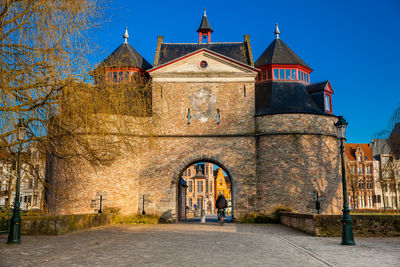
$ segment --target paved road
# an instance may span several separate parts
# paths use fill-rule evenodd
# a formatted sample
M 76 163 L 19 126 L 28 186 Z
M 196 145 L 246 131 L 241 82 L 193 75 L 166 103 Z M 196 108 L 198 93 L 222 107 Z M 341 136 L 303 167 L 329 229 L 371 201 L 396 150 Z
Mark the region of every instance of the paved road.
M 226 224 L 222 227 L 211 221 L 206 225 L 193 223 L 161 225 L 113 225 L 90 230 L 80 231 L 60 236 L 23 236 L 21 245 L 5 245 L 7 235 L 0 235 L 0 266 L 180 266 L 332 266 L 400 266 L 400 238 L 356 238 L 357 246 L 352 247 L 339 245 L 340 238 L 323 238 L 313 237 L 281 225 L 256 225 Z

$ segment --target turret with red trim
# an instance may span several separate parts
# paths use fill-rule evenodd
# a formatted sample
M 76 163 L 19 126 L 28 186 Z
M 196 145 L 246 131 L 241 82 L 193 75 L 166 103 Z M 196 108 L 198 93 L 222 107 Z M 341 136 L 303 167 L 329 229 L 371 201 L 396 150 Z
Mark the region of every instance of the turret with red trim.
M 213 31 L 210 26 L 208 20 L 206 13 L 206 9 L 204 7 L 204 14 L 200 25 L 198 30 L 197 31 L 199 34 L 199 43 L 202 43 L 202 39 L 205 38 L 207 38 L 209 44 L 211 41 L 211 34 Z
M 110 83 L 133 82 L 136 78 L 137 73 L 141 76 L 146 76 L 147 74 L 146 70 L 152 68 L 152 65 L 135 50 L 128 42 L 129 34 L 126 26 L 125 32 L 123 36 L 124 42 L 96 68 L 95 73 L 95 84 Z

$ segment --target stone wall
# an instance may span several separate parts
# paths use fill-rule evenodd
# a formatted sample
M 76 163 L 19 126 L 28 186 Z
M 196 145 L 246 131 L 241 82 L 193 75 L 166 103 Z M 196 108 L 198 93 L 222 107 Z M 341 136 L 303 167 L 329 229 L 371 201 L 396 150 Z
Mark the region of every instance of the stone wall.
M 96 227 L 113 223 L 114 218 L 114 214 L 108 213 L 110 214 L 90 214 L 74 215 L 52 216 L 22 216 L 21 225 L 21 234 L 26 235 L 34 235 L 38 234 L 43 235 L 55 235 L 64 234 L 72 231 L 86 229 Z M 9 226 L 4 221 L 0 221 L 1 226 L 5 225 Z M 4 228 L 0 230 L 5 230 Z
M 280 222 L 285 225 L 292 227 L 317 236 L 323 236 L 327 237 L 332 236 L 341 236 L 342 232 L 341 215 L 328 215 L 304 214 L 281 212 L 280 215 Z M 353 222 L 353 230 L 354 236 L 362 236 L 366 237 L 371 236 L 400 236 L 400 215 L 351 215 Z
M 341 196 L 340 158 L 338 141 L 334 134 L 334 124 L 336 118 L 328 116 L 321 116 L 305 114 L 280 114 L 256 118 L 258 133 L 256 144 L 257 156 L 257 174 L 258 210 L 262 213 L 271 213 L 277 205 L 282 205 L 290 207 L 297 212 L 315 212 L 315 205 L 313 201 L 314 191 L 319 193 L 321 205 L 321 212 L 329 214 L 339 213 L 342 201 Z
M 134 127 L 136 135 L 124 129 L 135 123 L 137 118 L 127 119 L 127 127 L 111 127 L 110 131 L 124 136 L 126 143 L 141 144 L 133 149 L 122 146 L 118 156 L 106 165 L 94 167 L 83 160 L 70 160 L 51 158 L 48 163 L 50 188 L 48 199 L 50 211 L 54 214 L 84 214 L 96 211 L 91 202 L 96 201 L 101 193 L 104 197 L 103 206 L 119 208 L 122 214 L 131 214 L 143 212 L 143 195 L 145 213 L 177 219 L 178 207 L 177 195 L 178 182 L 184 170 L 192 164 L 203 161 L 213 162 L 223 168 L 232 179 L 232 194 L 233 214 L 237 219 L 250 212 L 267 214 L 273 212 L 277 206 L 289 206 L 298 212 L 311 212 L 313 191 L 318 191 L 322 198 L 321 205 L 323 213 L 337 213 L 341 207 L 338 145 L 334 130 L 335 117 L 304 114 L 284 114 L 255 117 L 254 83 L 246 82 L 153 82 L 152 99 L 154 119 L 148 121 L 155 123 L 150 137 Z M 188 123 L 188 109 L 190 109 L 190 123 Z M 218 109 L 221 120 L 217 124 Z

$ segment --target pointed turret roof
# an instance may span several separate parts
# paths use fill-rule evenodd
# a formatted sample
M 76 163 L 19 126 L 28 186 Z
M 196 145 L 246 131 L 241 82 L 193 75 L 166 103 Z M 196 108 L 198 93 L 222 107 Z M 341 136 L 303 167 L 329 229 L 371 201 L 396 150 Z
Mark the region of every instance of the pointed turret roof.
M 146 70 L 152 68 L 152 65 L 135 50 L 131 45 L 127 43 L 123 43 L 110 55 L 100 64 L 106 67 L 131 67 L 140 68 Z
M 270 64 L 298 64 L 310 69 L 312 69 L 294 52 L 280 39 L 275 39 L 267 48 L 263 53 L 257 60 L 255 63 L 255 67 L 258 67 Z
M 137 52 L 128 42 L 129 35 L 126 26 L 125 31 L 123 36 L 124 42 L 101 63 L 98 67 L 127 67 L 140 68 L 146 70 L 152 68 L 152 65 Z
M 213 31 L 210 26 L 208 20 L 206 13 L 206 9 L 204 9 L 204 14 L 200 25 L 198 30 L 196 31 L 199 32 L 206 32 L 208 31 L 213 32 Z

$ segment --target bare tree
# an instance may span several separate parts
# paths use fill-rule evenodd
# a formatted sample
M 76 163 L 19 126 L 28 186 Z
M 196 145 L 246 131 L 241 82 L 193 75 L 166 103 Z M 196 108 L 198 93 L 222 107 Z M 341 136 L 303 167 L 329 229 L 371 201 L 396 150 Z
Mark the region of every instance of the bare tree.
M 348 170 L 346 171 L 347 177 L 347 181 L 349 181 L 348 186 L 349 190 L 350 189 L 353 205 L 353 209 L 358 209 L 358 203 L 356 194 L 358 191 L 358 176 L 356 170 L 356 165 L 348 162 L 347 164 L 347 168 Z
M 93 164 L 107 164 L 119 155 L 120 147 L 134 151 L 145 145 L 131 137 L 139 135 L 152 136 L 151 130 L 154 126 L 155 116 L 151 116 L 151 84 L 145 75 L 138 74 L 131 82 L 123 82 L 116 84 L 99 83 L 94 86 L 91 82 L 93 76 L 103 75 L 101 68 L 93 72 L 87 60 L 87 56 L 93 46 L 88 41 L 88 32 L 101 21 L 103 0 L 72 0 L 68 1 L 50 0 L 0 0 L 0 148 L 4 155 L 13 155 L 19 142 L 15 138 L 15 125 L 19 118 L 24 118 L 28 126 L 29 137 L 23 142 L 24 150 L 33 145 L 43 153 L 65 159 L 74 158 L 87 161 Z
M 392 195 L 393 208 L 399 209 L 399 196 L 398 192 L 400 188 L 400 105 L 395 111 L 388 125 L 388 129 L 383 131 L 378 134 L 378 138 L 381 140 L 381 144 L 375 149 L 378 151 L 380 157 L 379 161 L 380 163 L 378 169 L 377 167 L 378 180 L 381 187 L 384 206 L 385 210 L 389 205 L 389 195 Z
M 2 0 L 0 6 L 0 95 L 0 140 L 2 147 L 10 148 L 15 145 L 14 132 L 14 126 L 19 118 L 25 118 L 30 128 L 30 134 L 29 142 L 46 138 L 48 119 L 58 111 L 57 101 L 61 91 L 72 83 L 75 79 L 83 80 L 87 79 L 88 65 L 85 56 L 90 51 L 86 36 L 88 30 L 95 24 L 95 20 L 99 17 L 101 9 L 98 0 L 79 0 L 65 1 L 43 0 Z

